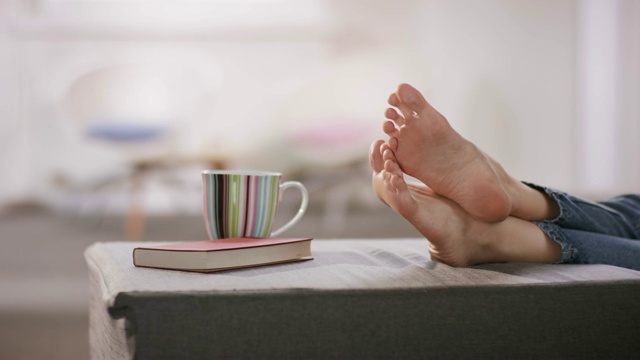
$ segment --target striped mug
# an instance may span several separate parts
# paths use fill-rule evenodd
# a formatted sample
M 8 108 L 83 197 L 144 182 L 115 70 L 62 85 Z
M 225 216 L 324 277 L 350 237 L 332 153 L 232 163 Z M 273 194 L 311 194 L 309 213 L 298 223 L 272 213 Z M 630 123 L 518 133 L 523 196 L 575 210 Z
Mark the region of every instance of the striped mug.
M 274 172 L 252 171 L 230 171 L 206 170 L 202 172 L 203 190 L 203 211 L 206 228 L 210 239 L 215 239 L 239 237 L 265 238 L 278 235 L 288 229 L 301 219 L 305 212 L 308 204 L 308 193 L 306 189 L 300 182 L 292 181 L 281 183 L 282 174 Z M 298 188 L 302 194 L 301 204 L 296 214 L 291 220 L 275 231 L 271 231 L 280 201 L 285 190 L 291 187 Z

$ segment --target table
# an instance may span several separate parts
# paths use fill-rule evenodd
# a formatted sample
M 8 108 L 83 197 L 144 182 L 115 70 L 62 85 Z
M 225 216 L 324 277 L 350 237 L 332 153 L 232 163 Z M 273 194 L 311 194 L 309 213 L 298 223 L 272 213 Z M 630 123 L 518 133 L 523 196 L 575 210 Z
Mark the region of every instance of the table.
M 454 268 L 430 260 L 425 239 L 315 239 L 311 244 L 315 260 L 206 274 L 139 268 L 133 267 L 131 252 L 142 243 L 122 242 L 96 243 L 84 252 L 90 275 L 90 345 L 93 359 L 123 359 L 308 358 L 489 358 L 640 357 L 640 306 L 636 306 L 640 293 L 640 272 L 603 265 L 490 264 L 466 268 Z

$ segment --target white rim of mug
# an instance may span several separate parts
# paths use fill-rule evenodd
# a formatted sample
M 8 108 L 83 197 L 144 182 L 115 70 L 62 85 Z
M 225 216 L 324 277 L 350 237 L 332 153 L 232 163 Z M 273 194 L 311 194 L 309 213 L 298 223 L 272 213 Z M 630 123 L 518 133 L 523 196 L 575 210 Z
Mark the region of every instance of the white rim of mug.
M 202 173 L 204 175 L 231 175 L 252 176 L 282 176 L 282 173 L 276 172 L 256 170 L 203 170 Z

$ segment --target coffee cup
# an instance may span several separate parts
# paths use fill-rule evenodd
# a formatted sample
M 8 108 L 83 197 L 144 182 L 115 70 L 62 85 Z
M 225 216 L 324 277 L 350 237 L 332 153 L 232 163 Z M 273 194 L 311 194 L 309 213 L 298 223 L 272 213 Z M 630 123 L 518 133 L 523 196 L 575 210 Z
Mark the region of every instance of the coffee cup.
M 282 174 L 277 172 L 228 170 L 204 170 L 202 174 L 203 188 L 203 210 L 205 225 L 210 239 L 232 238 L 237 237 L 264 238 L 277 236 L 290 228 L 301 219 L 307 209 L 308 201 L 308 193 L 305 187 L 300 182 L 294 181 L 282 182 Z M 300 191 L 302 196 L 300 205 L 294 217 L 285 224 L 276 230 L 272 231 L 279 204 L 283 198 L 283 194 L 287 188 L 296 188 Z

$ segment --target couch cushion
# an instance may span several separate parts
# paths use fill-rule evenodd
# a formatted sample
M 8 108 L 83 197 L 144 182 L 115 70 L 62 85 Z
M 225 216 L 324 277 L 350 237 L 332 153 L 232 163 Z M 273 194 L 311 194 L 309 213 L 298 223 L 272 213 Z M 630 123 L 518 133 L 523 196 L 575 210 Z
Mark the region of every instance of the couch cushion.
M 206 274 L 139 268 L 133 267 L 131 252 L 140 243 L 99 243 L 90 247 L 85 254 L 92 276 L 91 342 L 94 359 L 126 355 L 139 358 L 213 358 L 217 357 L 324 358 L 503 357 L 572 357 L 640 355 L 639 328 L 635 325 L 640 319 L 640 308 L 635 306 L 640 290 L 640 272 L 603 265 L 490 264 L 466 268 L 454 268 L 429 260 L 426 241 L 419 239 L 391 239 L 387 240 L 313 240 L 312 251 L 315 259 L 311 261 Z

